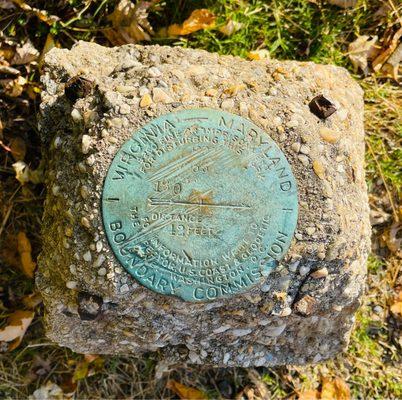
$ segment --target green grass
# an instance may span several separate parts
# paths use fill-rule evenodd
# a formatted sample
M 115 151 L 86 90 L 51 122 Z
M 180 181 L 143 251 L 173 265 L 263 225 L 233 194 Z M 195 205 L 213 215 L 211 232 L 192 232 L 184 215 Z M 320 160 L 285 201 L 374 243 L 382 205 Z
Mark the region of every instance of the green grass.
M 231 19 L 243 24 L 243 28 L 228 38 L 217 29 L 213 29 L 197 32 L 188 38 L 184 38 L 174 42 L 185 47 L 201 48 L 222 54 L 230 54 L 245 57 L 249 51 L 262 48 L 269 49 L 272 58 L 308 60 L 347 66 L 348 62 L 344 49 L 348 42 L 354 39 L 357 33 L 366 31 L 373 24 L 373 2 L 360 1 L 359 6 L 352 10 L 343 10 L 336 7 L 325 5 L 318 6 L 307 1 L 296 0 L 280 1 L 227 1 L 217 1 L 189 2 L 180 2 L 184 7 L 177 7 L 177 1 L 166 1 L 167 12 L 163 12 L 160 16 L 155 17 L 155 22 L 162 26 L 168 25 L 173 21 L 182 21 L 184 16 L 188 16 L 192 8 L 205 7 L 214 12 L 218 17 L 216 22 L 217 28 L 223 25 L 227 20 Z M 172 42 L 170 39 L 163 42 Z
M 393 81 L 361 76 L 353 70 L 347 55 L 348 44 L 361 34 L 382 36 L 393 25 L 397 29 L 396 17 L 391 13 L 382 17 L 374 16 L 382 2 L 361 0 L 356 8 L 345 10 L 320 2 L 314 4 L 306 0 L 214 0 L 199 1 L 162 0 L 150 12 L 149 20 L 156 31 L 173 23 L 181 23 L 196 8 L 209 8 L 217 17 L 215 28 L 197 32 L 187 37 L 170 39 L 155 38 L 152 43 L 181 46 L 246 57 L 250 50 L 267 49 L 273 58 L 336 64 L 349 69 L 365 90 L 367 146 L 367 183 L 376 207 L 392 217 L 375 231 L 374 242 L 378 244 L 378 236 L 388 229 L 398 212 L 402 185 L 401 115 L 402 103 L 400 88 Z M 392 321 L 387 310 L 394 290 L 397 258 L 377 246 L 377 254 L 371 257 L 368 266 L 368 284 L 364 304 L 356 318 L 356 324 L 347 353 L 318 366 L 260 369 L 261 379 L 268 389 L 272 398 L 286 398 L 303 389 L 318 388 L 322 376 L 342 377 L 349 383 L 354 398 L 381 399 L 402 398 L 401 374 L 399 349 L 392 337 Z M 172 395 L 165 388 L 166 378 L 176 379 L 185 384 L 203 389 L 212 399 L 218 397 L 223 383 L 232 388 L 233 396 L 250 383 L 246 369 L 212 370 L 208 367 L 170 370 L 161 382 L 155 382 L 154 375 L 158 361 L 158 354 L 139 358 L 131 357 L 104 357 L 104 368 L 96 371 L 90 366 L 93 375 L 78 381 L 76 398 L 166 398 Z M 30 1 L 30 5 L 61 17 L 60 21 L 50 25 L 19 9 L 10 11 L 0 10 L 0 28 L 5 35 L 21 43 L 28 37 L 40 51 L 43 47 L 49 32 L 62 47 L 70 47 L 75 40 L 89 40 L 108 45 L 100 30 L 109 24 L 107 17 L 113 10 L 117 1 L 87 2 L 70 0 L 66 1 Z M 66 388 L 83 356 L 51 344 L 44 336 L 40 316 L 30 328 L 21 346 L 11 353 L 0 356 L 0 398 L 25 398 L 48 380 Z M 32 188 L 33 201 L 27 201 L 27 194 L 21 190 L 13 180 L 10 160 L 5 160 L 1 165 L 7 176 L 4 186 L 5 197 L 0 196 L 0 203 L 17 191 L 12 204 L 13 209 L 6 227 L 8 233 L 14 233 L 23 227 L 32 233 L 35 256 L 40 248 L 39 226 L 43 193 L 42 188 Z M 28 158 L 35 164 L 40 158 L 35 116 L 39 99 L 29 101 L 30 109 L 18 111 L 20 106 L 12 104 L 12 116 L 19 123 L 7 128 L 13 133 L 22 134 L 30 145 Z M 20 305 L 19 298 L 32 290 L 33 283 L 27 280 L 16 270 L 4 267 L 0 273 L 0 287 L 10 288 L 16 294 L 15 307 Z M 228 38 L 217 29 L 230 19 L 243 23 L 243 28 Z M 50 362 L 50 370 L 30 380 L 38 358 Z M 29 74 L 32 81 L 37 83 L 39 74 L 36 69 Z M 385 311 L 381 314 L 373 313 L 373 307 L 379 305 Z M 0 315 L 7 316 L 7 310 Z

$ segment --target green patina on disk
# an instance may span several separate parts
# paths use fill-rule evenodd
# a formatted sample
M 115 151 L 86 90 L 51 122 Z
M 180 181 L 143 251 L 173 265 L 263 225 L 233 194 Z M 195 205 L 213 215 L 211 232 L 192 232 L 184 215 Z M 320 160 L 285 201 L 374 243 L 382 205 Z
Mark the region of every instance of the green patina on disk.
M 114 253 L 121 264 L 138 282 L 158 293 L 177 296 L 188 301 L 206 301 L 238 294 L 265 280 L 288 250 L 295 230 L 298 211 L 297 186 L 289 164 L 282 152 L 268 134 L 246 119 L 229 113 L 211 109 L 191 109 L 160 116 L 136 131 L 128 141 L 123 144 L 111 164 L 103 186 L 102 203 L 103 221 L 107 237 Z

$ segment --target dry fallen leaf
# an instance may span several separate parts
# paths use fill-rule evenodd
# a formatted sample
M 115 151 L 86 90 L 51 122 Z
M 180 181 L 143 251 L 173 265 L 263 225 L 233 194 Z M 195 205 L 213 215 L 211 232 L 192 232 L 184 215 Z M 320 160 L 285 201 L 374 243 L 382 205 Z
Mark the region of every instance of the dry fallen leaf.
M 8 318 L 7 325 L 4 329 L 0 330 L 0 342 L 8 342 L 8 351 L 14 350 L 20 344 L 25 333 L 32 321 L 34 316 L 34 311 L 29 311 L 17 310 Z
M 41 68 L 43 64 L 44 58 L 44 57 L 52 48 L 56 47 L 60 47 L 60 44 L 55 40 L 53 35 L 49 33 L 48 32 L 45 43 L 38 60 L 39 68 Z
M 20 160 L 13 164 L 12 165 L 16 174 L 16 179 L 23 185 L 29 182 L 36 184 L 43 182 L 44 176 L 43 177 L 44 167 L 44 162 L 41 162 L 37 169 L 31 170 L 29 166 L 23 161 Z
M 390 60 L 393 64 L 397 62 L 399 66 L 400 58 L 398 55 L 399 51 L 397 51 L 400 46 L 400 40 L 402 36 L 402 27 L 398 31 L 393 34 L 389 34 L 383 39 L 383 43 L 382 48 L 376 56 L 372 63 L 374 71 L 379 72 L 383 67 L 386 62 L 390 59 L 392 54 L 393 55 L 396 51 L 395 60 Z
M 47 11 L 43 10 L 40 10 L 36 8 L 32 7 L 22 0 L 12 0 L 12 2 L 20 7 L 20 8 L 28 13 L 32 13 L 36 15 L 40 20 L 48 24 L 48 25 L 52 25 L 56 22 L 59 21 L 59 17 L 52 15 L 48 15 Z
M 187 400 L 205 400 L 208 398 L 207 397 L 204 392 L 203 392 L 198 389 L 186 386 L 174 380 L 169 380 L 166 386 L 169 389 L 179 396 L 180 399 Z
M 346 382 L 342 379 L 338 377 L 331 379 L 324 377 L 323 376 L 321 384 L 322 384 L 321 390 L 311 389 L 299 392 L 298 391 L 297 400 L 351 400 L 350 390 Z
M 20 137 L 15 137 L 11 139 L 9 146 L 11 150 L 11 153 L 15 161 L 18 161 L 23 160 L 26 154 L 26 144 L 24 140 Z
M 14 9 L 15 7 L 15 6 L 11 0 L 0 0 L 0 9 Z
M 21 263 L 21 267 L 25 275 L 31 278 L 35 277 L 34 276 L 34 272 L 36 267 L 36 263 L 32 259 L 32 248 L 29 240 L 27 237 L 25 232 L 19 232 L 17 236 L 18 246 L 18 250 L 20 257 Z
M 401 65 L 402 59 L 402 43 L 400 43 L 396 50 L 391 55 L 383 66 L 381 70 L 384 74 L 386 76 L 392 77 L 394 80 L 398 81 L 399 79 L 399 70 Z
M 90 354 L 85 354 L 83 359 L 77 363 L 74 373 L 72 377 L 72 382 L 75 383 L 79 381 L 88 377 L 92 376 L 103 369 L 104 363 L 104 359 L 98 355 Z
M 22 65 L 27 64 L 31 62 L 36 61 L 39 56 L 39 52 L 29 40 L 26 42 L 21 46 L 16 47 L 14 55 L 11 61 L 11 65 Z
M 303 391 L 298 394 L 297 400 L 319 400 L 320 398 L 320 392 L 317 390 L 312 389 L 310 390 Z
M 234 33 L 240 30 L 240 29 L 245 25 L 241 23 L 236 21 L 230 20 L 228 20 L 225 25 L 220 28 L 219 31 L 225 35 L 227 36 L 231 36 Z
M 15 51 L 14 47 L 2 44 L 0 50 L 0 63 L 4 65 L 9 65 L 9 63 L 14 56 Z
M 394 222 L 389 229 L 382 236 L 382 237 L 386 244 L 389 250 L 393 253 L 397 254 L 402 251 L 402 236 L 401 238 L 402 230 L 402 224 L 399 222 Z
M 366 76 L 369 71 L 368 67 L 368 63 L 378 54 L 379 48 L 376 44 L 378 37 L 376 36 L 370 37 L 372 36 L 362 35 L 364 36 L 359 36 L 356 40 L 350 43 L 348 49 L 348 53 L 350 60 L 354 67 L 355 71 L 356 71 L 360 68 Z
M 20 76 L 16 77 L 18 78 L 12 79 L 7 79 L 1 80 L 1 83 L 4 88 L 4 91 L 8 96 L 13 97 L 19 97 L 22 93 L 27 82 L 27 81 L 24 77 Z
M 38 293 L 33 293 L 31 294 L 26 296 L 22 298 L 22 302 L 27 308 L 32 309 L 36 308 L 38 305 L 42 303 L 42 298 L 40 294 Z
M 136 43 L 145 40 L 150 40 L 151 36 L 154 32 L 148 20 L 148 9 L 159 0 L 145 1 L 141 0 L 135 5 L 129 0 L 121 0 L 112 13 L 108 17 L 112 24 L 112 28 L 103 30 L 104 34 L 113 45 L 121 45 L 129 43 Z
M 248 376 L 255 388 L 255 391 L 259 398 L 264 399 L 268 399 L 269 397 L 269 391 L 267 385 L 262 381 L 261 377 L 258 372 L 254 369 L 250 369 L 248 372 Z
M 56 384 L 49 381 L 33 392 L 33 394 L 29 396 L 29 400 L 62 400 L 66 398 L 64 394 L 62 389 Z
M 185 20 L 182 24 L 176 24 L 170 25 L 167 29 L 167 36 L 179 36 L 186 35 L 190 34 L 199 30 L 213 27 L 216 19 L 215 15 L 210 11 L 206 9 L 195 9 L 191 14 L 189 18 Z
M 394 302 L 391 306 L 390 309 L 391 313 L 396 317 L 402 318 L 402 290 L 400 290 L 396 297 L 395 296 Z
M 16 235 L 9 234 L 5 237 L 4 244 L 0 248 L 0 255 L 1 259 L 5 264 L 15 268 L 20 268 L 20 259 L 17 247 L 17 240 Z
M 402 301 L 397 301 L 399 302 L 395 302 L 390 308 L 391 312 L 396 316 L 402 317 Z
M 256 50 L 250 51 L 247 55 L 248 58 L 252 60 L 259 60 L 268 59 L 270 58 L 270 54 L 268 50 L 264 49 L 260 49 L 262 50 Z
M 350 394 L 350 390 L 346 382 L 342 379 L 338 377 L 333 379 L 329 379 L 324 377 L 322 380 L 322 384 L 321 395 L 320 400 L 348 400 L 351 398 Z

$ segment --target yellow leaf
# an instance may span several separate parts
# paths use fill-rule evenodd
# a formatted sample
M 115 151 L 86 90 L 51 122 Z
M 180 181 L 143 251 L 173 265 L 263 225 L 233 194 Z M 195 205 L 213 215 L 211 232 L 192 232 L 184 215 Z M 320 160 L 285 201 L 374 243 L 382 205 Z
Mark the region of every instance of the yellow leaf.
M 89 362 L 84 360 L 84 361 L 78 363 L 74 372 L 72 380 L 74 382 L 76 382 L 83 379 L 87 377 L 89 368 Z
M 180 397 L 180 399 L 185 400 L 206 400 L 207 398 L 204 392 L 203 392 L 198 389 L 186 386 L 174 380 L 169 380 L 166 387 L 172 391 Z
M 297 399 L 300 400 L 319 400 L 320 398 L 320 394 L 318 390 L 315 390 L 311 389 L 313 390 L 308 390 L 300 392 L 298 395 Z
M 346 382 L 338 377 L 332 380 L 327 378 L 323 378 L 322 383 L 321 396 L 321 400 L 350 400 L 350 390 Z
M 395 315 L 397 315 L 402 316 L 402 302 L 395 302 L 390 308 L 391 312 Z
M 28 277 L 33 278 L 35 269 L 37 264 L 32 260 L 32 256 L 31 254 L 32 250 L 30 242 L 25 233 L 26 232 L 19 232 L 17 236 L 18 246 L 18 250 L 20 257 L 22 270 Z
M 168 36 L 174 36 L 187 35 L 202 29 L 210 28 L 214 25 L 216 17 L 212 12 L 206 9 L 197 9 L 192 12 L 189 18 L 184 21 L 181 25 L 177 24 L 170 25 L 167 30 Z
M 112 29 L 106 29 L 102 32 L 113 45 L 121 45 L 129 43 L 136 43 L 145 40 L 150 40 L 151 36 L 154 32 L 148 20 L 148 9 L 159 0 L 145 1 L 141 0 L 135 5 L 129 0 L 121 0 L 112 13 L 108 17 L 112 24 Z
M 268 50 L 264 49 L 260 49 L 262 50 L 258 50 L 250 51 L 247 55 L 247 57 L 252 60 L 259 60 L 268 59 L 270 58 L 270 54 Z
M 391 305 L 390 310 L 394 316 L 397 316 L 402 317 L 402 290 L 400 290 L 397 294 L 394 299 L 394 303 Z
M 104 360 L 98 355 L 89 354 L 85 354 L 84 359 L 77 364 L 72 378 L 72 382 L 74 383 L 87 377 L 94 375 L 98 371 L 99 371 L 103 368 Z
M 45 43 L 38 60 L 39 68 L 41 68 L 43 64 L 44 58 L 44 57 L 52 48 L 56 47 L 60 47 L 60 44 L 56 41 L 55 40 L 52 34 L 48 33 Z
M 8 318 L 7 325 L 4 329 L 0 330 L 0 341 L 9 343 L 8 350 L 10 351 L 16 348 L 20 344 L 25 333 L 31 323 L 34 316 L 34 311 L 29 311 L 17 310 Z

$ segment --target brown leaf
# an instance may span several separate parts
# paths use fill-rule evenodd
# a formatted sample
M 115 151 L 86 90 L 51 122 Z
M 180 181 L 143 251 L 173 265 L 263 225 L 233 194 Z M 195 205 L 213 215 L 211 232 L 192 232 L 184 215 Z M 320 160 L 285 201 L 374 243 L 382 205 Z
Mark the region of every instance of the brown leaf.
M 148 20 L 148 9 L 160 0 L 145 1 L 141 0 L 135 6 L 130 0 L 121 0 L 112 13 L 108 17 L 112 24 L 113 29 L 106 29 L 102 32 L 113 45 L 121 45 L 129 43 L 136 43 L 145 40 L 150 40 L 151 36 L 154 32 Z
M 321 400 L 350 400 L 351 396 L 350 395 L 350 390 L 346 382 L 342 379 L 338 377 L 332 380 L 324 377 L 322 380 Z
M 13 97 L 19 97 L 22 93 L 27 82 L 27 81 L 24 77 L 20 76 L 16 77 L 18 78 L 12 79 L 5 79 L 1 81 L 1 83 L 4 87 L 4 91 L 8 96 Z
M 15 49 L 15 53 L 11 61 L 11 65 L 21 65 L 28 64 L 34 61 L 36 61 L 39 56 L 39 52 L 32 44 L 29 40 L 26 42 L 21 46 L 19 46 Z
M 391 64 L 395 66 L 399 66 L 400 60 L 399 50 L 400 44 L 400 40 L 402 36 L 402 27 L 394 34 L 390 35 L 383 40 L 383 44 L 382 48 L 376 56 L 372 63 L 374 71 L 379 72 L 383 67 L 386 62 L 390 59 L 392 55 L 396 52 L 396 54 L 393 60 L 391 58 Z
M 2 44 L 2 46 L 0 49 L 0 58 L 1 64 L 8 65 L 9 65 L 10 60 L 13 58 L 15 52 L 14 47 Z
M 11 150 L 11 153 L 16 162 L 17 161 L 23 160 L 26 154 L 26 144 L 24 140 L 20 137 L 15 137 L 11 139 L 9 146 Z
M 366 35 L 362 35 L 364 36 L 359 36 L 356 40 L 350 43 L 348 49 L 348 53 L 350 60 L 354 67 L 355 71 L 361 69 L 366 76 L 369 71 L 368 66 L 368 62 L 372 60 L 378 54 L 379 48 L 376 44 L 378 37 L 376 36 L 371 37 Z
M 20 266 L 20 259 L 17 246 L 17 239 L 15 235 L 9 234 L 4 241 L 4 245 L 1 246 L 1 248 L 0 255 L 3 262 L 8 265 L 15 268 L 19 268 Z
M 29 311 L 17 310 L 8 318 L 7 325 L 4 329 L 0 330 L 0 341 L 9 343 L 8 347 L 8 351 L 13 350 L 18 347 L 22 340 L 27 330 L 33 319 L 34 315 L 34 311 Z
M 40 294 L 38 293 L 33 293 L 24 297 L 23 296 L 22 302 L 27 308 L 32 309 L 33 309 L 42 303 L 42 298 Z
M 388 231 L 385 232 L 382 236 L 382 237 L 390 251 L 393 253 L 397 254 L 402 251 L 402 224 L 398 222 L 394 222 L 391 226 Z
M 30 242 L 27 237 L 25 232 L 19 232 L 17 236 L 18 246 L 18 250 L 20 257 L 21 267 L 26 276 L 33 278 L 35 269 L 37 264 L 32 260 L 32 256 L 31 254 L 32 250 Z
M 384 65 L 382 66 L 381 71 L 385 76 L 388 76 L 392 78 L 397 81 L 399 80 L 399 71 L 402 60 L 402 44 L 401 42 L 397 48 L 388 59 Z
M 180 399 L 187 400 L 205 400 L 208 398 L 207 397 L 204 392 L 203 392 L 198 389 L 186 386 L 174 380 L 169 380 L 166 386 L 169 389 L 179 396 Z
M 187 35 L 202 29 L 210 28 L 214 25 L 216 17 L 212 12 L 206 9 L 197 9 L 192 12 L 189 18 L 184 21 L 181 25 L 177 24 L 170 25 L 167 30 L 168 36 L 176 36 Z
M 269 391 L 266 384 L 262 381 L 261 377 L 258 372 L 254 369 L 250 369 L 248 372 L 248 376 L 253 385 L 254 385 L 257 392 L 258 397 L 262 399 L 268 399 L 269 397 Z

